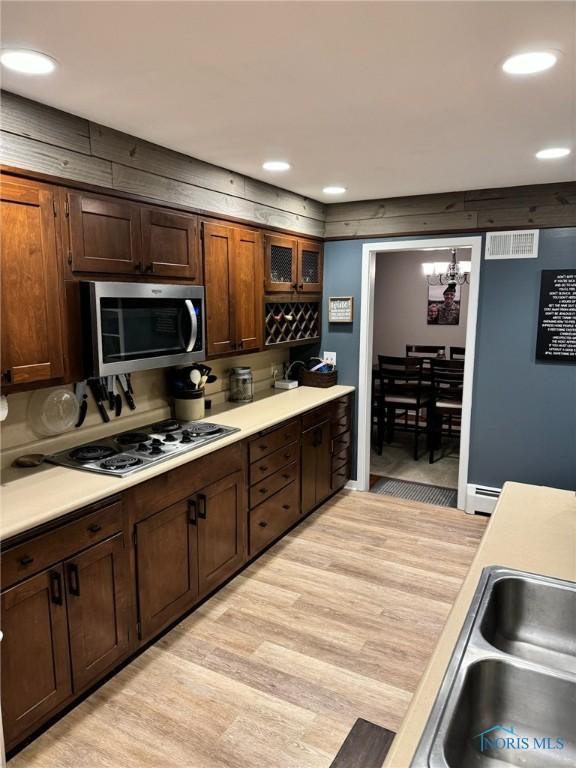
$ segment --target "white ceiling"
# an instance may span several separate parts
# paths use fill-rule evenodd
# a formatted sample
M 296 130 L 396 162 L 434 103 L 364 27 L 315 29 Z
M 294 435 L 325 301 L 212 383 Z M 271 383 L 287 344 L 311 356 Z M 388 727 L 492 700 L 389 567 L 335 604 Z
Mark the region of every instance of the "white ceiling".
M 28 47 L 51 54 L 61 63 L 56 73 L 43 79 L 3 72 L 4 88 L 171 148 L 321 200 L 323 185 L 342 184 L 349 189 L 341 201 L 576 179 L 576 2 L 139 2 L 47 2 L 3 2 L 2 47 Z M 563 55 L 555 69 L 532 77 L 512 78 L 501 71 L 502 60 L 512 53 L 541 48 L 562 50 Z M 534 159 L 534 153 L 544 146 L 571 146 L 575 152 L 568 159 L 544 162 Z M 294 169 L 281 175 L 262 171 L 262 161 L 272 158 L 289 159 Z

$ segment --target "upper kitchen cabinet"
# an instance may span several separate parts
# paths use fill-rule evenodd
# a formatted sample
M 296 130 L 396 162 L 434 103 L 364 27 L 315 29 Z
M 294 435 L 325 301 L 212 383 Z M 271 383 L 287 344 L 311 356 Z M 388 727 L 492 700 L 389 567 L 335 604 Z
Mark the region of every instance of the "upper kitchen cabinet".
M 202 231 L 204 271 L 206 293 L 207 351 L 210 356 L 235 352 L 257 351 L 262 346 L 263 312 L 263 301 L 262 240 L 259 232 L 204 221 Z
M 268 234 L 265 237 L 265 289 L 267 293 L 291 293 L 295 292 L 312 293 L 322 293 L 322 246 L 321 242 Z
M 140 206 L 119 199 L 102 197 L 80 192 L 74 192 L 67 195 L 67 215 L 69 219 L 70 252 L 69 261 L 73 271 L 97 273 L 130 274 L 141 271 L 143 264 L 140 211 Z
M 53 191 L 50 187 L 32 182 L 11 181 L 3 176 L 1 194 L 2 225 L 1 230 L 1 264 L 2 276 L 1 299 L 2 348 L 1 355 L 2 383 L 8 385 L 30 385 L 63 377 L 64 370 L 61 330 L 61 287 L 58 256 L 59 248 L 55 224 L 57 205 Z
M 322 293 L 323 259 L 323 246 L 321 242 L 306 240 L 298 240 L 298 291 L 302 292 L 317 293 Z
M 146 273 L 157 276 L 184 279 L 202 285 L 202 272 L 197 233 L 197 216 L 182 214 L 156 208 L 146 208 L 141 211 L 143 252 L 143 268 Z

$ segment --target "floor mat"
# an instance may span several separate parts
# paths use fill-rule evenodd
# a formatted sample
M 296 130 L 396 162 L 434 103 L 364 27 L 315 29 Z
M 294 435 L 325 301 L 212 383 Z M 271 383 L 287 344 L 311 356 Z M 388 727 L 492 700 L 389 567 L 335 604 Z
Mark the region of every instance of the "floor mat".
M 395 479 L 393 478 L 383 477 L 369 489 L 370 491 L 379 495 L 387 495 L 405 499 L 415 501 L 441 506 L 457 508 L 457 490 L 449 488 L 435 486 L 426 484 Z

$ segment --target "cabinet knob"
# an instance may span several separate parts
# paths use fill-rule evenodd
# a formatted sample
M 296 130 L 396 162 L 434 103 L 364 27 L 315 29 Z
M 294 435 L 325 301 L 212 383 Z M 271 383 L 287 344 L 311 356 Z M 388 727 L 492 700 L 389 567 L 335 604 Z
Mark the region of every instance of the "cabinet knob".
M 259 467 L 259 470 L 262 471 L 267 471 L 268 469 L 268 467 L 264 465 L 263 465 Z
M 290 509 L 290 505 L 288 504 L 284 504 L 283 507 L 283 509 L 287 510 Z
M 103 529 L 102 528 L 101 525 L 97 524 L 98 523 L 94 523 L 88 526 L 88 531 L 92 533 L 96 533 Z
M 289 454 L 288 452 L 284 454 L 284 458 L 287 460 L 291 458 L 290 452 Z
M 20 559 L 20 564 L 24 566 L 30 565 L 34 560 L 34 558 L 28 555 L 26 555 L 21 558 Z
M 285 473 L 282 475 L 283 479 L 289 479 L 290 475 Z
M 263 451 L 267 450 L 268 447 L 265 443 L 264 445 L 260 445 L 259 448 L 262 452 Z
M 259 526 L 263 528 L 267 527 L 267 522 L 265 521 L 260 521 L 258 524 Z
M 262 488 L 258 491 L 262 494 L 266 494 L 268 491 L 268 489 L 266 488 Z

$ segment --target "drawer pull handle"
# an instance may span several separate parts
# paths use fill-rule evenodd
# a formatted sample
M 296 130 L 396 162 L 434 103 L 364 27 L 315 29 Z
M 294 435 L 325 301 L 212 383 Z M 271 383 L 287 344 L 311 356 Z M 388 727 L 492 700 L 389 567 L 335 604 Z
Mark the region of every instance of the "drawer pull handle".
M 20 559 L 20 564 L 24 566 L 30 565 L 34 560 L 34 558 L 28 555 L 26 555 L 21 558 Z
M 207 516 L 207 499 L 206 495 L 202 494 L 198 494 L 198 510 L 197 512 L 198 518 L 206 520 Z
M 287 452 L 287 453 L 284 454 L 284 458 L 287 460 L 291 458 L 291 454 Z
M 63 605 L 63 601 L 62 584 L 60 573 L 56 571 L 52 571 L 50 574 L 50 583 L 51 599 L 53 604 L 58 605 Z
M 263 488 L 259 489 L 259 491 L 261 494 L 265 494 L 268 493 L 268 489 L 266 488 Z
M 267 445 L 260 445 L 259 448 L 262 452 L 263 451 L 267 450 Z
M 94 523 L 89 526 L 88 527 L 88 531 L 92 533 L 96 533 L 102 530 L 102 526 L 96 523 Z
M 290 477 L 290 475 L 285 473 L 282 475 L 283 479 L 289 479 Z
M 284 504 L 283 507 L 283 509 L 287 510 L 290 509 L 290 505 L 288 504 Z
M 261 521 L 257 524 L 261 527 L 264 528 L 268 525 L 266 521 Z
M 263 465 L 259 467 L 259 470 L 262 471 L 267 471 L 268 469 L 268 467 L 264 465 Z
M 79 573 L 77 565 L 73 563 L 68 563 L 68 583 L 69 591 L 71 595 L 79 597 L 80 595 L 80 590 Z
M 197 525 L 197 505 L 195 500 L 191 498 L 192 499 L 188 499 L 188 521 L 190 525 Z

